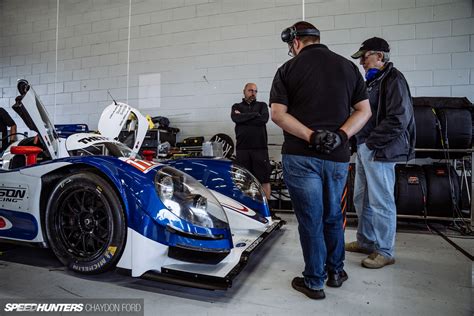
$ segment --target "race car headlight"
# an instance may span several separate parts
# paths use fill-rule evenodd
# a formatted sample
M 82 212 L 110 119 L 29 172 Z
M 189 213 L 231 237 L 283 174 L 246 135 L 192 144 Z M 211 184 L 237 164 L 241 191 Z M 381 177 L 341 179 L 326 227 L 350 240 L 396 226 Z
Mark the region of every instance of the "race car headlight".
M 240 190 L 247 196 L 257 201 L 263 202 L 265 196 L 262 187 L 256 178 L 247 170 L 241 167 L 236 165 L 231 165 L 231 176 L 235 186 Z
M 165 176 L 160 179 L 160 180 L 158 188 L 159 188 L 159 195 L 162 200 L 171 200 L 173 196 L 174 192 L 174 186 L 172 178 L 169 176 Z
M 208 228 L 228 228 L 228 220 L 223 208 L 211 192 L 195 179 L 188 175 L 176 169 L 169 167 L 164 167 L 157 172 L 154 180 L 156 192 L 165 206 L 175 215 L 195 225 Z

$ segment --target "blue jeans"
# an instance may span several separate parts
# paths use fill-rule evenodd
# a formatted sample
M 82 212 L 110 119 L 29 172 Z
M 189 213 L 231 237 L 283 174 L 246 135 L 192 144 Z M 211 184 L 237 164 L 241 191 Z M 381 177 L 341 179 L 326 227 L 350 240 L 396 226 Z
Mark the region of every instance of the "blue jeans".
M 294 155 L 282 155 L 283 167 L 283 177 L 290 194 L 295 214 L 298 221 L 298 228 L 305 264 L 303 275 L 307 286 L 312 289 L 322 289 L 327 275 L 326 271 L 341 272 L 343 268 L 343 261 L 345 257 L 344 246 L 343 216 L 341 208 L 341 200 L 348 172 L 348 163 L 341 163 L 310 157 Z
M 374 151 L 369 149 L 365 144 L 360 144 L 357 149 L 356 171 L 353 202 L 358 216 L 358 222 L 357 239 L 359 246 L 379 253 L 389 258 L 394 257 L 394 252 L 396 225 L 396 207 L 394 195 L 395 177 L 395 163 L 374 161 Z

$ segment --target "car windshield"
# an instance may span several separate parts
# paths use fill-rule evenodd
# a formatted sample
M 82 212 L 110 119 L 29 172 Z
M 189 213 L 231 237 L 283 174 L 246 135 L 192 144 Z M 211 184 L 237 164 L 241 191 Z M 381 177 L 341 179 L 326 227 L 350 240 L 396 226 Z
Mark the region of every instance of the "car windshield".
M 104 156 L 123 157 L 127 158 L 131 157 L 132 153 L 131 149 L 124 145 L 120 143 L 116 142 L 100 142 L 81 149 L 70 150 L 69 153 L 72 156 L 88 156 L 95 155 Z M 136 158 L 141 159 L 138 155 L 135 155 Z
M 35 92 L 34 96 L 35 95 L 36 106 L 41 117 L 41 119 L 46 131 L 48 139 L 51 143 L 53 146 L 55 153 L 58 149 L 56 140 L 58 139 L 58 136 L 54 127 L 54 126 L 49 119 L 49 117 L 46 111 L 44 106 L 39 98 Z

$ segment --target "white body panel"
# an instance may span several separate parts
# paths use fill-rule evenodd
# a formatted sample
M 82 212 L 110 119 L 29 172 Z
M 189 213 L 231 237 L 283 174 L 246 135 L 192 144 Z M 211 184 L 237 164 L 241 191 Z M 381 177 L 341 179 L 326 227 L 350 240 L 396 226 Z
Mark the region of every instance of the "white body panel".
M 136 128 L 135 142 L 132 149 L 134 156 L 138 153 L 148 129 L 148 122 L 145 116 L 142 115 L 139 111 L 124 103 L 117 102 L 119 103 L 114 103 L 105 108 L 101 115 L 98 125 L 99 132 L 110 139 L 116 139 L 119 135 L 126 123 L 131 113 L 136 117 L 138 125 Z
M 71 164 L 66 162 L 59 162 L 44 165 L 39 168 L 27 168 L 16 171 L 0 173 L 1 180 L 0 187 L 0 208 L 5 210 L 28 213 L 35 217 L 38 227 L 38 234 L 33 240 L 29 240 L 29 242 L 44 242 L 45 240 L 41 226 L 40 211 L 40 199 L 42 187 L 41 176 L 49 172 Z M 22 189 L 26 190 L 24 197 L 20 199 L 5 198 L 1 192 L 9 189 L 22 190 Z M 0 238 L 23 241 L 23 239 L 17 239 L 9 237 L 0 236 Z
M 36 220 L 38 228 L 38 233 L 36 237 L 28 242 L 44 242 L 43 232 L 41 226 L 39 205 L 40 205 L 41 182 L 41 178 L 35 175 L 28 174 L 24 174 L 20 172 L 12 172 L 8 173 L 0 173 L 2 180 L 0 187 L 0 192 L 10 189 L 26 190 L 24 197 L 20 199 L 8 199 L 0 195 L 0 208 L 5 210 L 28 213 L 34 216 Z M 2 236 L 1 238 L 13 240 L 19 240 L 23 241 L 23 239 L 18 239 Z
M 110 139 L 109 137 L 102 135 L 90 133 L 78 133 L 69 136 L 66 140 L 65 145 L 66 150 L 68 151 L 82 149 L 102 143 L 106 142 L 111 143 L 118 143 L 118 142 Z

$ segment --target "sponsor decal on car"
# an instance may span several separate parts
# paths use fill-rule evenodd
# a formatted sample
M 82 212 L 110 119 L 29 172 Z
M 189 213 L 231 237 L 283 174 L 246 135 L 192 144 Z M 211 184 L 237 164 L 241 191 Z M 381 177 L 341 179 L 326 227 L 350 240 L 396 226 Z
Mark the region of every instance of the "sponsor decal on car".
M 102 258 L 97 262 L 93 264 L 89 265 L 79 265 L 78 262 L 77 262 L 72 265 L 72 269 L 77 271 L 84 272 L 89 272 L 94 271 L 99 269 L 112 259 L 116 252 L 117 248 L 117 246 L 109 246 L 102 256 Z
M 88 136 L 90 137 L 85 137 L 78 140 L 76 141 L 83 144 L 88 144 L 93 142 L 102 141 L 107 141 L 108 139 L 107 137 L 99 136 Z
M 2 187 L 0 187 L 0 202 L 7 202 L 16 203 L 21 201 L 25 199 L 26 193 L 26 188 L 3 187 Z
M 250 209 L 243 205 L 231 205 L 223 202 L 220 204 L 225 207 L 232 210 L 246 215 L 250 217 L 252 217 L 256 215 L 256 212 Z
M 146 173 L 148 172 L 156 166 L 160 165 L 159 164 L 154 162 L 137 159 L 132 159 L 128 158 L 130 159 L 120 159 L 141 171 L 144 173 Z

